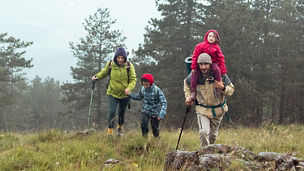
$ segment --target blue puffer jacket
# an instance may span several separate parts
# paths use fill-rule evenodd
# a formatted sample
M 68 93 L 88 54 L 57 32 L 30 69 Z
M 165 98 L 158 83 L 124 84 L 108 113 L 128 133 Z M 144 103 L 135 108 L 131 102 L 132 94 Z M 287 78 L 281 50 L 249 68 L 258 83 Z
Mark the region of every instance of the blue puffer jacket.
M 144 99 L 144 102 L 141 111 L 145 113 L 150 114 L 152 118 L 153 117 L 157 116 L 161 118 L 164 118 L 167 108 L 167 102 L 163 93 L 160 88 L 153 84 L 152 85 L 150 88 L 145 88 L 142 86 L 138 94 L 130 94 L 129 97 L 135 100 L 140 100 Z

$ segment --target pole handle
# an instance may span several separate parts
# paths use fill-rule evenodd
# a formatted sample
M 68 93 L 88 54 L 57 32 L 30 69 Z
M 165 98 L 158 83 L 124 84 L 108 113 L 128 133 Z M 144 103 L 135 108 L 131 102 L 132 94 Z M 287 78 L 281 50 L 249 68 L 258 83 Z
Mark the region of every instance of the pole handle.
M 95 81 L 92 81 L 92 90 L 94 90 L 95 85 Z
M 191 106 L 187 106 L 186 110 L 186 114 L 190 113 Z

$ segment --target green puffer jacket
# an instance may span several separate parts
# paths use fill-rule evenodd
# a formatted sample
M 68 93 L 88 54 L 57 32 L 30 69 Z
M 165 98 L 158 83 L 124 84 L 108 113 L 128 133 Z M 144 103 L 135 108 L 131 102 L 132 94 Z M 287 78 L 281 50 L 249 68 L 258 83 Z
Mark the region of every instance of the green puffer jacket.
M 107 91 L 107 94 L 120 99 L 128 97 L 125 93 L 125 89 L 129 89 L 131 91 L 135 88 L 136 82 L 136 75 L 134 67 L 132 63 L 130 63 L 129 79 L 129 83 L 128 85 L 128 80 L 127 63 L 124 63 L 120 68 L 113 60 L 111 63 L 111 71 L 110 80 Z M 105 66 L 100 72 L 96 74 L 97 79 L 102 79 L 105 77 L 109 75 L 109 61 Z

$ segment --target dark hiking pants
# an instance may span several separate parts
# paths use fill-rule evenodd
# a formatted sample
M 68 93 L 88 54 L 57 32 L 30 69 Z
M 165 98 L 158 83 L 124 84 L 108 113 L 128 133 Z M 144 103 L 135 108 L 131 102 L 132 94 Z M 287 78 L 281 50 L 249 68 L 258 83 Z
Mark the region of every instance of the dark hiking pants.
M 159 122 L 161 121 L 156 118 L 158 117 L 151 117 L 150 114 L 142 112 L 141 124 L 142 134 L 145 137 L 147 137 L 149 130 L 149 126 L 148 128 L 149 122 L 150 119 L 152 130 L 154 137 L 158 137 L 159 135 Z
M 121 99 L 116 98 L 110 95 L 108 95 L 109 105 L 109 112 L 108 124 L 108 128 L 114 128 L 114 121 L 117 109 L 117 105 L 119 105 L 118 108 L 118 125 L 123 125 L 124 123 L 124 117 L 126 108 L 128 104 L 129 98 L 125 98 Z

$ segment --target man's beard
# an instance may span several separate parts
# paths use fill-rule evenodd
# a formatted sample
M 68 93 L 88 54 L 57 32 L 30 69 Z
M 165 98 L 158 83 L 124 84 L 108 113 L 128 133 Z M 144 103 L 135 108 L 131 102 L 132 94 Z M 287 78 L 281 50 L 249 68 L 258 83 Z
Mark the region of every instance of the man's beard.
M 209 73 L 210 73 L 208 69 L 201 69 L 201 71 L 202 75 L 207 76 L 205 75 L 209 75 Z

